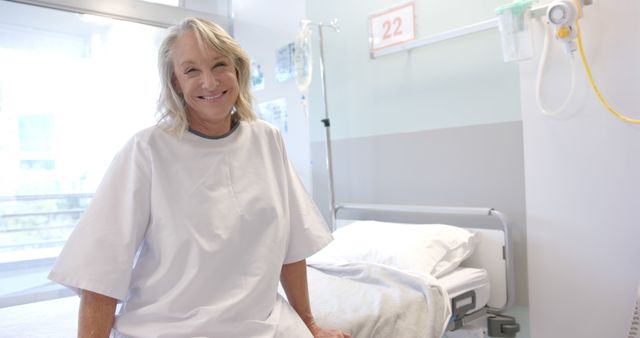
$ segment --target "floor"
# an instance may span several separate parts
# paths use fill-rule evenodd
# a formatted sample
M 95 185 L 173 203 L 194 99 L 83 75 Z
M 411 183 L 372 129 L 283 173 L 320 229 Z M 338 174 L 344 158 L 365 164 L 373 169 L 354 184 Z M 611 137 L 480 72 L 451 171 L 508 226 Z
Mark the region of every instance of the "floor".
M 513 306 L 504 314 L 515 317 L 517 321 L 520 325 L 520 331 L 517 335 L 517 338 L 530 338 L 529 325 L 529 308 L 524 306 Z
M 77 313 L 79 302 L 79 298 L 75 296 L 4 308 L 0 308 L 0 338 L 34 338 L 38 337 L 55 338 L 67 338 L 76 336 L 77 324 Z M 528 313 L 528 307 L 515 306 L 509 310 L 507 314 L 516 317 L 521 326 L 521 331 L 518 333 L 517 338 L 529 338 Z

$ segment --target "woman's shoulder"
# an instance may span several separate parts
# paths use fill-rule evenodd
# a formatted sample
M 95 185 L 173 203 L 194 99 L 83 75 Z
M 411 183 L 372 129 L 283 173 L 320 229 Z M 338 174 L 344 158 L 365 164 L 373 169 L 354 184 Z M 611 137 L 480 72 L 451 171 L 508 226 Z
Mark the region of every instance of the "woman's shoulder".
M 140 130 L 133 135 L 131 139 L 141 142 L 149 144 L 155 140 L 172 140 L 176 141 L 181 139 L 185 134 L 177 134 L 172 132 L 162 125 L 156 124 Z M 183 133 L 187 133 L 186 131 Z
M 257 130 L 267 130 L 271 131 L 276 130 L 277 132 L 277 128 L 271 124 L 261 119 L 256 119 L 252 121 L 243 121 L 243 123 L 247 124 L 253 128 Z
M 263 120 L 257 119 L 253 121 L 243 121 L 242 123 L 248 127 L 246 128 L 252 131 L 252 132 L 262 136 L 264 136 L 280 138 L 280 133 L 278 129 L 273 125 Z
M 152 125 L 154 126 L 149 126 L 145 128 L 140 130 L 133 135 L 134 138 L 141 139 L 147 139 L 152 135 L 157 133 L 162 130 L 156 125 Z
M 151 138 L 156 134 L 157 134 L 159 130 L 158 130 L 157 126 L 152 126 L 148 127 L 138 131 L 131 136 L 128 143 L 140 144 L 140 143 L 144 144 L 148 144 L 150 138 Z
M 162 129 L 156 125 L 153 125 L 138 131 L 131 136 L 126 143 L 123 150 L 148 149 L 153 142 L 153 139 L 162 138 L 167 137 L 167 132 Z

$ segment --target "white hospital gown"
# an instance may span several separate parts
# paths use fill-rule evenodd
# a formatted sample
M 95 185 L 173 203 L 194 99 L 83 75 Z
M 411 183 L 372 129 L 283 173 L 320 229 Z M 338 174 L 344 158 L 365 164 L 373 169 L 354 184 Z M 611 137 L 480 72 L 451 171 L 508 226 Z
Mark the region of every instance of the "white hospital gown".
M 90 205 L 74 230 L 49 276 L 53 280 L 75 290 L 85 289 L 115 298 L 123 303 L 113 326 L 117 337 L 302 337 L 311 335 L 291 307 L 278 295 L 277 289 L 282 265 L 307 258 L 330 242 L 331 236 L 325 223 L 294 171 L 286 155 L 282 138 L 275 128 L 261 121 L 241 122 L 227 137 L 208 139 L 188 132 L 180 138 L 168 134 L 156 126 L 137 133 L 114 159 Z

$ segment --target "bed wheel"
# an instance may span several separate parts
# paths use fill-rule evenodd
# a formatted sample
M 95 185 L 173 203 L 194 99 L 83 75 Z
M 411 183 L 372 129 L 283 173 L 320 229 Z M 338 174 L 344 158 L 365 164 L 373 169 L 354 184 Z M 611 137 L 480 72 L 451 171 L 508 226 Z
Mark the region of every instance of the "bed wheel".
M 488 333 L 490 337 L 516 337 L 516 333 L 520 331 L 520 325 L 516 321 L 514 317 L 507 316 L 501 315 L 493 315 L 488 318 Z

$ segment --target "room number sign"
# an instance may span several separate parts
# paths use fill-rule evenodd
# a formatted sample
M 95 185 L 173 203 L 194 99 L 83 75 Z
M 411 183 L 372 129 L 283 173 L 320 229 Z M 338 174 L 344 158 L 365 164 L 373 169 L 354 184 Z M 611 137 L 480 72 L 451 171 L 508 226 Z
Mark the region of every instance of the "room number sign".
M 372 51 L 376 51 L 403 43 L 415 39 L 415 2 L 409 2 L 371 14 L 369 18 L 370 30 L 370 47 Z

